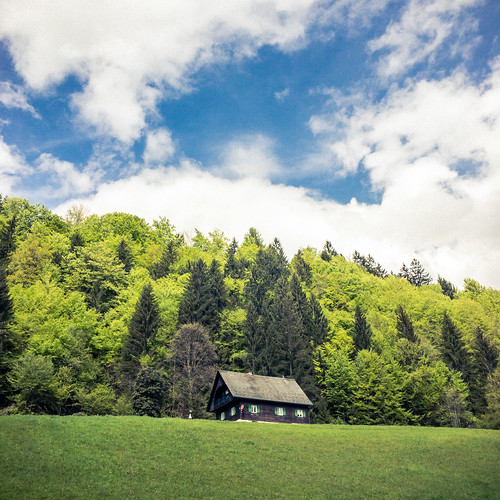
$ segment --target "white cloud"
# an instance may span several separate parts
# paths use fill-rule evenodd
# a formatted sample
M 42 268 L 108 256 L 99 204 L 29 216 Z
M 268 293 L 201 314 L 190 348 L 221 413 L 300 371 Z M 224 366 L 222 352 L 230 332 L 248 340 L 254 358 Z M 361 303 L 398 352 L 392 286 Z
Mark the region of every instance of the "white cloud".
M 53 198 L 58 199 L 81 194 L 86 194 L 92 191 L 95 187 L 96 182 L 99 177 L 95 172 L 89 171 L 79 171 L 72 163 L 58 159 L 49 154 L 44 153 L 37 160 L 36 174 L 42 173 L 47 174 L 44 178 L 44 186 L 40 195 L 46 198 Z
M 36 117 L 40 118 L 39 117 L 34 108 L 29 104 L 26 96 L 22 88 L 13 84 L 5 81 L 0 83 L 0 103 L 1 103 L 8 108 L 18 108 L 31 113 Z
M 290 88 L 286 88 L 281 91 L 275 92 L 274 95 L 276 99 L 276 100 L 280 101 L 280 102 L 285 100 L 285 98 L 289 96 L 290 92 Z
M 160 96 L 172 91 L 190 91 L 189 77 L 201 66 L 234 57 L 252 56 L 264 44 L 276 45 L 283 50 L 291 50 L 304 43 L 307 28 L 314 21 L 316 2 L 312 0 L 219 0 L 215 2 L 200 0 L 166 1 L 162 0 L 106 2 L 91 0 L 84 2 L 21 0 L 5 0 L 0 5 L 0 36 L 8 40 L 16 69 L 30 87 L 37 90 L 44 90 L 60 82 L 69 74 L 75 74 L 83 81 L 83 92 L 73 96 L 73 103 L 83 121 L 96 129 L 98 133 L 107 134 L 127 143 L 137 139 L 145 127 L 147 115 L 153 111 Z
M 470 19 L 464 20 L 463 14 L 466 8 L 470 7 L 477 3 L 476 0 L 412 0 L 404 10 L 399 21 L 389 25 L 384 34 L 377 39 L 369 42 L 368 47 L 371 52 L 382 51 L 389 51 L 387 55 L 382 56 L 378 62 L 378 72 L 381 77 L 386 78 L 403 75 L 415 65 L 435 56 L 437 51 L 450 36 L 459 37 L 469 32 L 474 32 L 477 24 Z M 462 57 L 466 49 L 462 43 L 460 49 Z
M 0 192 L 3 196 L 12 194 L 14 186 L 20 182 L 23 176 L 29 173 L 31 169 L 26 164 L 24 160 L 14 148 L 5 143 L 2 136 L 0 136 Z
M 252 177 L 264 179 L 270 179 L 282 173 L 283 169 L 274 154 L 273 147 L 273 141 L 262 135 L 250 135 L 230 142 L 225 146 L 221 156 L 221 167 L 215 167 L 213 171 L 223 176 L 231 178 Z
M 146 139 L 146 145 L 143 157 L 145 164 L 161 163 L 170 159 L 175 154 L 175 147 L 170 130 L 162 128 L 162 129 L 155 130 L 148 133 Z
M 412 253 L 422 257 L 435 274 L 448 275 L 458 282 L 468 275 L 497 286 L 500 282 L 500 269 L 495 264 L 500 256 L 500 140 L 500 65 L 500 58 L 492 66 L 491 75 L 480 85 L 475 85 L 460 72 L 440 81 L 421 81 L 390 93 L 384 101 L 378 104 L 358 103 L 353 107 L 340 105 L 333 113 L 315 117 L 311 121 L 311 126 L 321 139 L 321 152 L 329 152 L 331 161 L 347 175 L 358 171 L 362 167 L 368 174 L 373 187 L 382 194 L 381 206 L 362 206 L 366 221 L 360 224 L 367 237 L 364 250 L 376 255 L 375 247 L 388 267 L 394 268 L 396 257 L 409 259 Z

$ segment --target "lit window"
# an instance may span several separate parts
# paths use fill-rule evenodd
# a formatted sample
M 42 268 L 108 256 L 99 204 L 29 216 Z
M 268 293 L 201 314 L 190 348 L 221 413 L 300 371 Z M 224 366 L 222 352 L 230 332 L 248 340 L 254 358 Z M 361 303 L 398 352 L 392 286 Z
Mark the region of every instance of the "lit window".
M 281 407 L 275 407 L 275 414 L 279 416 L 284 416 L 286 415 L 286 411 L 285 408 Z
M 236 407 L 232 407 L 230 411 L 230 416 L 234 416 L 236 413 Z
M 220 419 L 221 421 L 225 420 L 225 412 L 221 412 L 220 417 Z
M 295 416 L 299 418 L 303 418 L 305 417 L 305 413 L 303 409 L 296 409 L 295 412 Z

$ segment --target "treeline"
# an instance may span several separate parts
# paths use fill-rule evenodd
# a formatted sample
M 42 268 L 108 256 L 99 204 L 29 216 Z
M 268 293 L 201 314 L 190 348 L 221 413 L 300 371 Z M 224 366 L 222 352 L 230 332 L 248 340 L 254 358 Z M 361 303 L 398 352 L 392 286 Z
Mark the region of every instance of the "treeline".
M 192 239 L 180 234 L 165 217 L 148 224 L 143 219 L 129 214 L 86 215 L 84 207 L 73 207 L 63 219 L 42 206 L 19 198 L 0 198 L 0 406 L 4 413 L 103 414 L 143 414 L 206 418 L 207 396 L 216 368 L 295 378 L 314 403 L 313 419 L 318 422 L 500 427 L 500 369 L 498 365 L 500 293 L 466 278 L 462 292 L 440 276 L 436 285 L 415 258 L 397 274 L 387 272 L 370 256 L 355 253 L 347 260 L 327 241 L 323 249 L 303 248 L 289 262 L 278 239 L 267 245 L 257 230 L 251 227 L 240 244 L 216 230 L 206 235 L 198 231 Z

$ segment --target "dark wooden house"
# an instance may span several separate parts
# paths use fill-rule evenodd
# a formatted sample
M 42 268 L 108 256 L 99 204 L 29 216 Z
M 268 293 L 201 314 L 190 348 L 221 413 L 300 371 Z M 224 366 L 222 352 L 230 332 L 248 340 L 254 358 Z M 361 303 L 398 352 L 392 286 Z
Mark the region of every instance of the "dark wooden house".
M 290 423 L 310 423 L 310 410 L 313 405 L 295 380 L 283 378 L 254 375 L 250 373 L 241 373 L 221 370 L 217 372 L 209 400 L 207 410 L 215 413 L 217 420 L 233 420 Z

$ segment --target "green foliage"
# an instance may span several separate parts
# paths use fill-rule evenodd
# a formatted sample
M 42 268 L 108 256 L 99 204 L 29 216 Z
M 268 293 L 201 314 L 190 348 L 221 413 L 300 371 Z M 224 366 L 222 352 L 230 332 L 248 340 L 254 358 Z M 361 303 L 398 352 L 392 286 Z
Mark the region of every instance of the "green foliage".
M 267 245 L 256 229 L 251 227 L 240 246 L 217 229 L 205 235 L 198 231 L 191 240 L 179 235 L 169 220 L 162 218 L 149 225 L 137 216 L 120 213 L 88 216 L 81 206 L 64 221 L 42 206 L 18 199 L 0 199 L 0 407 L 15 403 L 17 411 L 58 413 L 132 413 L 133 384 L 141 368 L 156 369 L 167 383 L 165 410 L 170 414 L 185 415 L 196 406 L 198 415 L 205 416 L 204 397 L 206 386 L 201 385 L 189 396 L 191 403 L 183 403 L 187 377 L 173 361 L 179 348 L 179 327 L 195 321 L 207 326 L 212 355 L 209 366 L 242 371 L 295 377 L 315 403 L 315 421 L 411 423 L 421 425 L 496 425 L 495 381 L 500 343 L 500 292 L 466 278 L 462 292 L 440 277 L 434 286 L 418 261 L 413 260 L 404 278 L 386 274 L 372 258 L 355 253 L 353 263 L 343 258 L 328 241 L 320 253 L 309 246 L 298 251 L 290 264 L 278 239 Z M 31 363 L 48 376 L 39 400 L 30 402 L 17 379 L 24 364 Z M 148 309 L 152 315 L 147 327 L 137 314 Z M 149 307 L 142 294 L 149 287 Z M 35 361 L 24 361 L 26 356 L 36 357 Z
M 129 382 L 134 379 L 139 371 L 141 364 L 141 357 L 145 355 L 151 356 L 154 345 L 154 341 L 159 329 L 160 323 L 159 306 L 153 294 L 152 284 L 148 283 L 144 286 L 129 325 L 128 332 L 128 337 L 123 348 L 123 370 Z
M 132 399 L 132 405 L 136 415 L 156 417 L 160 417 L 164 401 L 164 389 L 162 379 L 160 373 L 148 367 L 140 371 L 135 381 L 134 393 Z
M 50 358 L 29 353 L 27 353 L 17 360 L 9 376 L 10 383 L 15 391 L 17 391 L 16 403 L 20 411 L 24 413 L 38 412 L 45 413 L 49 413 L 53 412 L 57 405 L 56 392 L 56 387 L 54 375 L 54 367 Z
M 353 340 L 355 348 L 358 351 L 369 349 L 371 344 L 372 333 L 371 328 L 368 323 L 365 315 L 359 305 L 357 305 L 355 311 L 355 319 L 353 331 Z
M 412 259 L 409 269 L 404 263 L 400 271 L 399 276 L 405 278 L 408 282 L 417 287 L 430 284 L 432 282 L 432 278 L 425 270 L 420 262 L 416 258 Z

